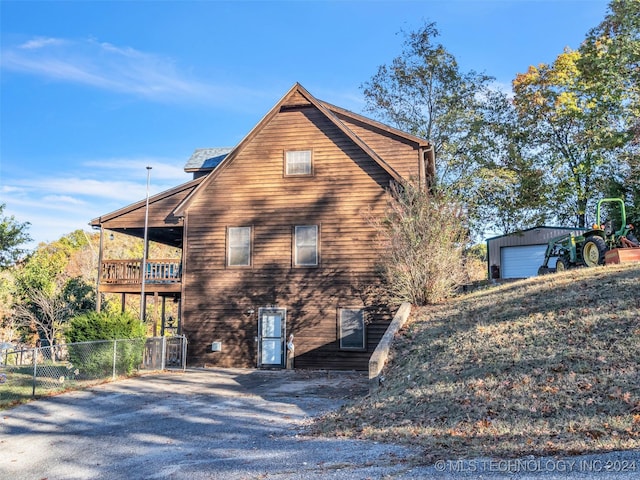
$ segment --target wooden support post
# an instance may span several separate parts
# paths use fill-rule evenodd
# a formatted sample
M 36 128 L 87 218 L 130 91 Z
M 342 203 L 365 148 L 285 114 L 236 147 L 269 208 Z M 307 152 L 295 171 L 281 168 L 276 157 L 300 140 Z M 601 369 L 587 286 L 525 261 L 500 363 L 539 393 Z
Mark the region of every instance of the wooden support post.
M 158 292 L 154 292 L 153 299 L 153 333 L 154 337 L 157 336 L 158 332 Z

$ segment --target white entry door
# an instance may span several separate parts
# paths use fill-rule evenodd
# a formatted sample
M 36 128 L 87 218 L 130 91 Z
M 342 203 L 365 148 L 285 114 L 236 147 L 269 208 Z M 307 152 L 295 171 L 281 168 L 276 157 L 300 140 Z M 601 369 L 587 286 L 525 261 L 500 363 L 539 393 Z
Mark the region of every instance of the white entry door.
M 276 367 L 284 368 L 286 356 L 285 353 L 285 340 L 286 310 L 283 308 L 259 308 L 258 328 L 259 338 L 259 367 Z

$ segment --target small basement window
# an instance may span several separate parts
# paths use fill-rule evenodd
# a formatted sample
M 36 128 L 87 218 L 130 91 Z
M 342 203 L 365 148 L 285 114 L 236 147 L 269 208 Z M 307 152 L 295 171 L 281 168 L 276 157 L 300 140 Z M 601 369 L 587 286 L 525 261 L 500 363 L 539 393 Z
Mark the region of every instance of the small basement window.
M 366 338 L 365 317 L 363 308 L 339 308 L 339 335 L 340 349 L 345 350 L 357 350 L 361 351 L 366 350 Z
M 285 176 L 308 176 L 312 175 L 312 156 L 310 150 L 302 150 L 298 151 L 285 151 Z

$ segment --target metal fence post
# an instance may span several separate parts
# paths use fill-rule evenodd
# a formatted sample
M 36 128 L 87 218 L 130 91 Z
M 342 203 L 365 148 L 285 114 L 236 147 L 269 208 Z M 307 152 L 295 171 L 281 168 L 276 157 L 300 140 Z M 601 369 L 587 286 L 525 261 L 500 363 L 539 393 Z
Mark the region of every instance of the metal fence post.
M 35 397 L 36 386 L 37 366 L 37 357 L 38 349 L 34 347 L 33 352 L 33 380 L 32 393 L 32 397 Z
M 116 376 L 116 368 L 117 348 L 117 340 L 114 340 L 113 343 L 113 364 L 112 379 L 115 380 Z
M 161 338 L 161 370 L 165 370 L 166 366 L 166 353 L 167 339 L 164 335 Z
M 187 362 L 187 338 L 184 334 L 182 337 L 182 365 L 183 371 L 186 370 Z

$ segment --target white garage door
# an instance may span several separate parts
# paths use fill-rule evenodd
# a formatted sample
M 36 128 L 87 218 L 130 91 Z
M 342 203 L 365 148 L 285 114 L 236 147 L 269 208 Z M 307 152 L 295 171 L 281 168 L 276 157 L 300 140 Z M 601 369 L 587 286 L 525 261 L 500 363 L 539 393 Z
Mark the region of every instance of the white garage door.
M 543 263 L 546 249 L 546 244 L 541 245 L 534 245 L 506 247 L 501 247 L 501 278 L 525 278 L 537 275 L 538 269 Z

